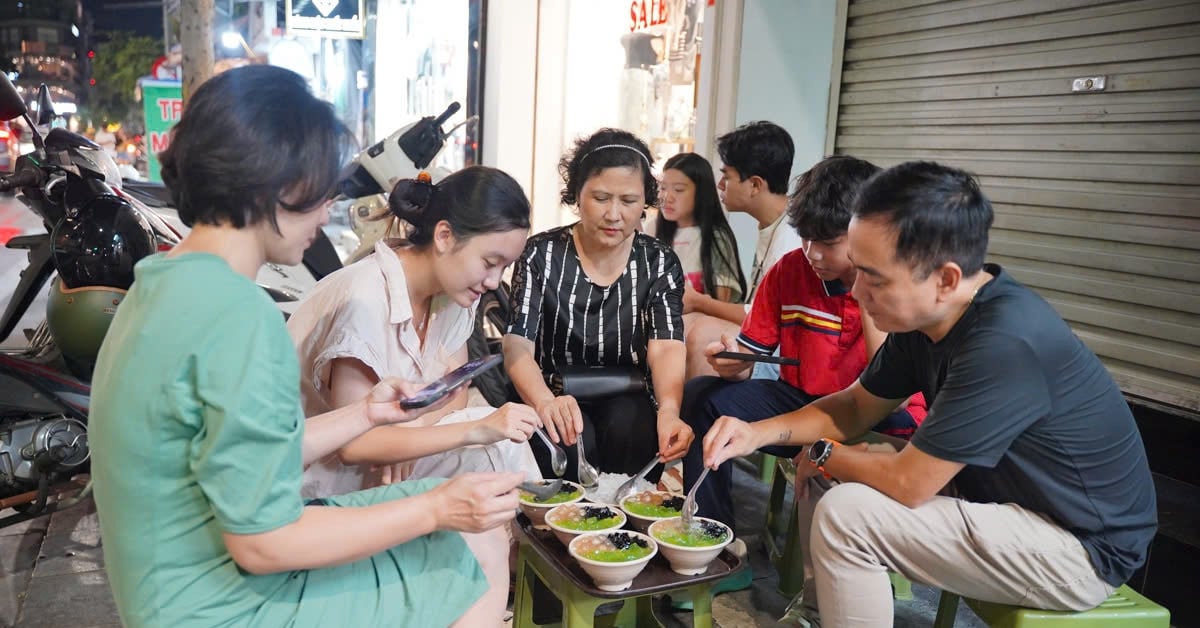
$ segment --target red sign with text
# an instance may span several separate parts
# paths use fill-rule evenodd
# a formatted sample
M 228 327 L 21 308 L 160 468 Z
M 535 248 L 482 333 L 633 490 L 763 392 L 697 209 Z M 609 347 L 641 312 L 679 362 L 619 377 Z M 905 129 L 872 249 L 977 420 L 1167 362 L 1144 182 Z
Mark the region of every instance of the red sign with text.
M 630 32 L 653 26 L 666 24 L 668 12 L 666 0 L 632 0 L 630 10 Z

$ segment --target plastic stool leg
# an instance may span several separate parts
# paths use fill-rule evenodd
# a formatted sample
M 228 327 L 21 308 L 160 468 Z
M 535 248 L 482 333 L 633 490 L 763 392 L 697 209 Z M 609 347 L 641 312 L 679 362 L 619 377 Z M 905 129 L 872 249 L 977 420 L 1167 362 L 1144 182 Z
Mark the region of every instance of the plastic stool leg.
M 911 582 L 905 577 L 897 573 L 888 571 L 889 576 L 893 590 L 894 599 L 899 600 L 913 600 L 913 595 Z
M 769 534 L 774 535 L 783 531 L 783 522 L 787 519 L 784 507 L 786 503 L 786 493 L 788 486 L 784 474 L 774 474 L 766 514 L 766 528 Z
M 527 563 L 526 552 L 530 551 L 529 544 L 521 543 L 519 547 L 514 596 L 513 621 L 513 628 L 531 628 L 535 626 L 532 615 L 533 611 L 532 588 L 528 580 L 533 571 L 527 569 Z
M 706 584 L 690 587 L 688 590 L 692 597 L 694 605 L 693 614 L 693 624 L 694 628 L 713 628 L 712 607 L 713 596 L 711 585 Z
M 947 591 L 943 591 L 940 596 L 937 614 L 934 623 L 933 628 L 953 628 L 959 602 L 959 595 Z
M 592 597 L 573 588 L 567 594 L 568 599 L 564 600 L 564 628 L 590 628 L 594 625 L 596 609 L 607 600 Z
M 771 454 L 761 453 L 762 457 L 759 470 L 760 472 L 760 478 L 763 483 L 771 485 L 775 476 L 777 457 Z
M 803 587 L 805 577 L 800 544 L 799 523 L 797 513 L 793 510 L 789 519 L 789 524 L 784 549 L 775 563 L 779 576 L 778 590 L 786 597 L 793 598 Z

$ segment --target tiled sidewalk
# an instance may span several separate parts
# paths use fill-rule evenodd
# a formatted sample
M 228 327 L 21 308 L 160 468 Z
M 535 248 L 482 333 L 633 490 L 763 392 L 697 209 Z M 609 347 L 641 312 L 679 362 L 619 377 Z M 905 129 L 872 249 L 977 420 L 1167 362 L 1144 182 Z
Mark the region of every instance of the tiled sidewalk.
M 79 506 L 0 530 L 0 565 L 4 566 L 0 580 L 0 626 L 19 628 L 117 628 L 120 623 L 104 571 L 98 521 L 92 501 Z M 12 513 L 5 510 L 0 516 Z

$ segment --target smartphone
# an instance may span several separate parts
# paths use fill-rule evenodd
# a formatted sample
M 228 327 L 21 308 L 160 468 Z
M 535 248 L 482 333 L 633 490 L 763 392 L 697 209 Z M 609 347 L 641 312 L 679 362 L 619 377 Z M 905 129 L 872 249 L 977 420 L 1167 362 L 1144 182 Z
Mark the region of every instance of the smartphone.
M 779 357 L 771 355 L 765 355 L 750 353 L 723 351 L 715 354 L 714 357 L 752 362 L 761 362 L 781 365 L 796 366 L 800 366 L 800 361 L 796 359 L 792 358 Z
M 447 395 L 452 393 L 475 377 L 503 362 L 503 356 L 499 354 L 495 354 L 485 357 L 470 361 L 433 382 L 410 397 L 403 398 L 398 402 L 401 408 L 408 410 L 427 407 L 437 402 Z

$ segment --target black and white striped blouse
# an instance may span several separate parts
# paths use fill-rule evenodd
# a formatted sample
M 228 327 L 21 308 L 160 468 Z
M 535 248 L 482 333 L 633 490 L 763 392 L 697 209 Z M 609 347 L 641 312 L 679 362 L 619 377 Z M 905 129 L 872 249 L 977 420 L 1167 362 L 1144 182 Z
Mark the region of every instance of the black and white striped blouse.
M 535 342 L 535 358 L 547 380 L 563 365 L 612 366 L 640 366 L 650 380 L 646 358 L 649 339 L 683 340 L 682 311 L 683 275 L 680 261 L 668 246 L 642 233 L 635 234 L 631 253 L 623 274 L 611 286 L 601 286 L 592 282 L 581 266 L 572 235 L 573 224 L 531 236 L 513 271 L 512 294 L 514 312 L 507 331 Z

